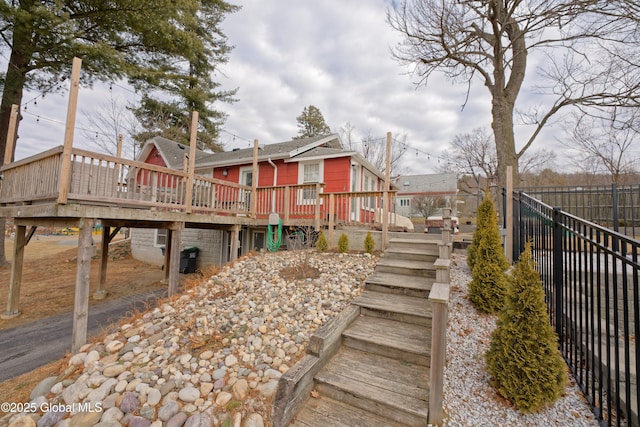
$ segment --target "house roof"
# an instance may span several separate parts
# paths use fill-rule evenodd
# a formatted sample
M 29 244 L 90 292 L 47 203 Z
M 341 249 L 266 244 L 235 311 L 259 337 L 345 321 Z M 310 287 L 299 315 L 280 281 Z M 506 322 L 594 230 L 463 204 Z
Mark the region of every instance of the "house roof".
M 264 161 L 268 159 L 287 159 L 305 154 L 310 150 L 317 148 L 342 150 L 342 145 L 337 133 L 325 136 L 319 136 L 308 138 L 296 139 L 278 143 L 259 146 L 258 157 L 258 161 Z M 237 149 L 228 152 L 212 153 L 198 162 L 198 167 L 213 166 L 211 167 L 229 166 L 237 164 L 250 163 L 253 161 L 253 148 Z
M 262 161 L 283 159 L 287 161 L 313 160 L 348 156 L 355 160 L 383 180 L 384 175 L 361 155 L 354 151 L 345 151 L 337 133 L 329 135 L 298 139 L 278 143 L 259 146 L 258 155 L 258 162 Z M 226 152 L 208 153 L 201 150 L 196 150 L 196 170 L 212 167 L 221 167 L 253 163 L 253 148 L 245 148 Z M 189 153 L 189 147 L 162 137 L 158 136 L 146 141 L 138 159 L 146 159 L 155 145 L 168 168 L 182 169 L 184 155 Z
M 183 169 L 184 156 L 189 154 L 189 146 L 184 145 L 160 136 L 156 136 L 146 141 L 138 158 L 141 159 L 146 159 L 155 145 L 168 168 L 175 169 Z M 196 149 L 196 163 L 198 163 L 211 154 L 198 149 Z
M 410 175 L 403 175 L 399 176 L 395 179 L 395 183 L 398 189 L 398 195 L 407 194 L 442 193 L 451 193 L 453 194 L 457 192 L 457 178 L 455 173 L 444 173 L 442 174 Z

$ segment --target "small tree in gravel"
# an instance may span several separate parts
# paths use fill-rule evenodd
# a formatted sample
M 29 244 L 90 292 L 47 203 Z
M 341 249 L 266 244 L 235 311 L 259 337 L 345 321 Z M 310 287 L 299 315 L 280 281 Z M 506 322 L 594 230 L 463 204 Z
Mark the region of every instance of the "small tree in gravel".
M 320 252 L 324 252 L 328 250 L 328 243 L 325 236 L 323 231 L 321 230 L 318 235 L 316 243 L 316 250 Z
M 349 243 L 348 236 L 344 233 L 342 233 L 338 241 L 338 252 L 340 253 L 344 253 L 348 252 L 349 248 Z
M 509 266 L 503 253 L 496 215 L 493 204 L 487 196 L 479 209 L 478 219 L 482 216 L 482 224 L 478 226 L 474 235 L 475 244 L 473 254 L 472 280 L 469 286 L 469 300 L 481 311 L 487 313 L 496 313 L 503 307 L 506 294 L 507 286 L 504 270 Z
M 371 233 L 372 232 L 368 232 L 365 238 L 364 243 L 364 249 L 366 253 L 371 254 L 374 252 L 375 248 L 375 242 Z
M 531 252 L 531 245 L 528 243 L 509 280 L 510 284 L 509 291 L 504 308 L 499 315 L 496 328 L 491 337 L 490 347 L 486 354 L 488 369 L 493 378 L 493 384 L 500 394 L 517 406 L 520 410 L 526 413 L 534 412 L 555 401 L 560 397 L 567 382 L 566 367 L 558 348 L 558 339 L 548 319 L 542 284 L 533 262 Z
M 489 236 L 492 240 L 491 245 L 501 247 L 501 240 L 497 224 L 496 211 L 490 196 L 489 192 L 487 192 L 484 199 L 478 207 L 478 212 L 476 222 L 476 229 L 473 236 L 472 242 L 467 249 L 467 263 L 470 269 L 473 270 L 477 256 L 477 249 L 480 244 L 480 240 L 487 235 L 486 228 L 489 227 L 494 231 Z M 509 265 L 503 252 L 500 249 L 497 261 L 498 261 L 503 271 L 507 269 Z

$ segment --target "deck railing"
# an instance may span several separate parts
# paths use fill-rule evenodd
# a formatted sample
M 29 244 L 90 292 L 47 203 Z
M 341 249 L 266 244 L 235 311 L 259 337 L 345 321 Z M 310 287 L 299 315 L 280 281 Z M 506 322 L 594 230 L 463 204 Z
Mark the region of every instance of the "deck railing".
M 0 189 L 0 203 L 7 205 L 14 204 L 33 204 L 49 202 L 91 204 L 182 212 L 211 213 L 222 215 L 241 215 L 264 219 L 273 213 L 278 213 L 284 224 L 313 225 L 317 228 L 323 225 L 339 226 L 381 223 L 385 193 L 381 191 L 324 193 L 324 183 L 255 188 L 255 195 L 252 187 L 231 182 L 164 167 L 74 148 L 66 166 L 64 161 L 64 148 L 60 146 L 23 160 L 5 165 L 0 168 L 3 177 Z M 394 192 L 388 192 L 389 206 L 393 207 Z M 389 224 L 395 225 L 395 214 L 389 213 Z M 68 184 L 62 181 L 65 175 L 69 176 Z M 69 174 L 62 173 L 65 166 Z

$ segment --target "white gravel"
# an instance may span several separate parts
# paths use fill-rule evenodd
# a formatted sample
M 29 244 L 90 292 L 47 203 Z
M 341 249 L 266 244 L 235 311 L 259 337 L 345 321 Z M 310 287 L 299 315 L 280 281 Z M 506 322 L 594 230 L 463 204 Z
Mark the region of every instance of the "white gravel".
M 470 271 L 466 263 L 466 256 L 461 254 L 453 254 L 454 265 L 451 270 L 451 289 L 449 309 L 449 329 L 447 335 L 447 362 L 444 385 L 444 397 L 445 425 L 450 427 L 479 426 L 600 426 L 584 397 L 569 373 L 570 382 L 565 391 L 564 396 L 551 406 L 538 413 L 525 415 L 516 409 L 490 386 L 490 377 L 487 371 L 484 355 L 489 346 L 491 332 L 495 329 L 496 316 L 485 315 L 477 311 L 467 298 L 469 283 L 471 279 Z

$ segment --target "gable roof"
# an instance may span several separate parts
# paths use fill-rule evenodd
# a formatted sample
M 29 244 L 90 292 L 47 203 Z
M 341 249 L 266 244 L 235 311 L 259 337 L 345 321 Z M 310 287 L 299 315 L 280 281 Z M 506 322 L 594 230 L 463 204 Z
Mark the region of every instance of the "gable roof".
M 331 149 L 342 151 L 342 144 L 337 134 L 298 139 L 278 143 L 259 146 L 258 157 L 258 161 L 274 160 L 279 159 L 289 159 L 303 154 L 316 148 L 325 149 Z M 198 167 L 201 168 L 207 166 L 215 167 L 226 166 L 249 163 L 253 163 L 253 148 L 237 149 L 232 151 L 208 154 L 207 157 L 198 160 Z
M 156 147 L 168 168 L 181 170 L 183 167 L 184 156 L 189 154 L 189 147 L 166 138 L 160 136 L 156 136 L 146 141 L 137 159 L 146 159 L 151 152 L 154 146 Z M 196 149 L 196 164 L 211 154 L 198 149 Z

